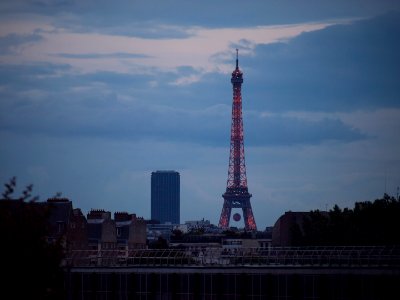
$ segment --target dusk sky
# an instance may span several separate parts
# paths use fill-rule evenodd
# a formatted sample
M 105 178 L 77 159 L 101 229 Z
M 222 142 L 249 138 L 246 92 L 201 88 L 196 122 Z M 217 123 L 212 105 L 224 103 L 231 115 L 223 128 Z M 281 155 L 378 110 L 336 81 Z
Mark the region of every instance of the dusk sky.
M 231 73 L 235 66 L 235 49 L 239 48 L 239 65 L 244 74 L 242 90 L 247 176 L 253 211 L 259 230 L 271 225 L 286 211 L 330 210 L 334 204 L 351 208 L 358 201 L 372 201 L 386 193 L 396 196 L 400 180 L 400 1 L 357 0 L 203 1 L 167 0 L 150 1 L 66 0 L 1 0 L 0 5 L 0 180 L 2 184 L 15 175 L 20 190 L 32 182 L 35 194 L 43 201 L 59 192 L 86 214 L 91 208 L 130 212 L 150 219 L 150 172 L 158 170 L 177 170 L 181 176 L 181 222 L 205 218 L 217 224 L 221 212 L 228 171 L 232 96 Z M 231 221 L 231 225 L 240 227 L 244 224 Z

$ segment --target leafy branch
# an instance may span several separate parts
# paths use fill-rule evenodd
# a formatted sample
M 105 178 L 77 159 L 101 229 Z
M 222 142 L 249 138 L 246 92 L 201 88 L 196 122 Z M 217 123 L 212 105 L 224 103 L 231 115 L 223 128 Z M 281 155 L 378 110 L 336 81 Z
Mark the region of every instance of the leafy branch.
M 5 188 L 5 190 L 2 195 L 4 200 L 12 200 L 12 196 L 14 193 L 16 189 L 16 178 L 15 176 L 11 178 L 9 182 L 4 184 Z M 38 196 L 32 196 L 33 184 L 29 184 L 31 185 L 26 186 L 18 200 L 25 202 L 26 201 L 32 202 L 36 202 L 39 198 Z

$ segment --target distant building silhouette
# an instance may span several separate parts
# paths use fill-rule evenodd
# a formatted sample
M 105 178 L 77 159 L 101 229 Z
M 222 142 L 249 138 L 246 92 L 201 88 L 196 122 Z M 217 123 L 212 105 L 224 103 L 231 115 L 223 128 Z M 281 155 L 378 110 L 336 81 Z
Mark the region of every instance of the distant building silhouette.
M 277 220 L 273 228 L 272 235 L 272 246 L 292 246 L 292 229 L 295 224 L 302 228 L 304 218 L 308 216 L 310 212 L 294 212 L 288 211 Z
M 69 219 L 69 222 L 66 234 L 67 246 L 67 250 L 80 250 L 88 248 L 88 223 L 80 208 L 75 208 L 77 209 L 73 209 L 72 213 Z
M 49 234 L 48 241 L 55 241 L 65 237 L 73 210 L 72 202 L 66 198 L 49 198 L 46 202 L 42 204 L 50 209 L 49 218 L 48 217 L 49 227 Z
M 161 224 L 165 223 L 180 224 L 180 174 L 175 171 L 157 171 L 151 173 L 151 218 L 154 220 L 158 220 Z
M 297 228 L 302 234 L 304 229 L 303 227 L 305 219 L 310 217 L 311 212 L 297 212 L 287 211 L 284 215 L 280 216 L 274 225 L 272 232 L 272 246 L 294 246 L 295 242 L 294 237 L 295 239 L 294 233 L 295 234 L 294 230 Z M 327 212 L 322 212 L 320 213 L 327 216 Z
M 102 210 L 93 210 L 93 208 L 87 216 L 88 228 L 89 247 L 93 249 L 115 249 L 117 246 L 116 228 L 115 221 L 111 219 L 111 212 Z
M 117 239 L 118 248 L 139 249 L 144 249 L 146 246 L 146 223 L 143 218 L 139 218 L 134 214 L 129 214 L 126 212 L 117 212 L 113 214 L 116 225 L 116 229 Z

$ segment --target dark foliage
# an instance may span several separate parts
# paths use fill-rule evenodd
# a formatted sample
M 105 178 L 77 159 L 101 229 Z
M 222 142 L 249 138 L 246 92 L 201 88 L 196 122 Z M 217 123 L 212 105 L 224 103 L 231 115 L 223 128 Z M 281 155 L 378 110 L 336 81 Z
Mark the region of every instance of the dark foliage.
M 385 194 L 382 199 L 378 199 L 373 202 L 368 201 L 355 203 L 355 207 L 352 209 L 345 208 L 341 209 L 336 205 L 327 213 L 323 213 L 317 210 L 311 211 L 309 215 L 304 218 L 302 228 L 297 224 L 292 227 L 292 239 L 293 245 L 362 245 L 400 245 L 400 234 L 397 232 L 400 227 L 400 200 Z
M 149 243 L 148 248 L 151 249 L 167 249 L 169 248 L 167 240 L 160 236 L 161 237 L 158 237 L 157 241 L 155 241 L 151 243 Z
M 63 299 L 63 273 L 60 265 L 63 255 L 62 247 L 60 242 L 50 243 L 47 242 L 48 229 L 48 224 L 47 220 L 49 215 L 49 208 L 36 201 L 37 197 L 31 197 L 32 185 L 28 186 L 19 198 L 15 200 L 11 199 L 13 193 L 16 185 L 16 181 L 14 177 L 6 186 L 6 190 L 3 194 L 4 199 L 0 200 L 0 234 L 2 246 L 0 248 L 0 263 L 2 267 L 2 295 L 7 296 L 3 299 Z
M 184 233 L 180 230 L 178 229 L 176 229 L 172 231 L 171 240 L 176 241 L 182 241 L 183 239 Z

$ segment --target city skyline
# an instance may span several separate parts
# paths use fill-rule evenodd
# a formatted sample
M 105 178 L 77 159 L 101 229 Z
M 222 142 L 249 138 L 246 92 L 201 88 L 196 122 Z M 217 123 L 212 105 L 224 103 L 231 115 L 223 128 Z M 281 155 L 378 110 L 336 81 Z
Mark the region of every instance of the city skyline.
M 34 191 L 43 201 L 59 192 L 87 212 L 92 208 L 132 212 L 150 219 L 150 174 L 155 170 L 177 170 L 181 176 L 181 221 L 206 218 L 217 225 L 220 213 L 222 193 L 226 185 L 232 100 L 230 74 L 234 65 L 236 48 L 240 49 L 240 65 L 245 75 L 242 93 L 247 175 L 254 214 L 259 229 L 270 226 L 286 211 L 326 210 L 337 204 L 342 207 L 352 207 L 354 202 L 380 198 L 385 192 L 395 196 L 400 182 L 400 138 L 398 134 L 400 127 L 400 41 L 400 3 L 393 1 L 352 0 L 348 1 L 251 1 L 188 2 L 183 0 L 134 2 L 85 1 L 77 3 L 41 0 L 37 1 L 1 1 L 0 7 L 0 182 L 5 183 L 15 175 L 20 191 L 28 184 L 34 184 Z

